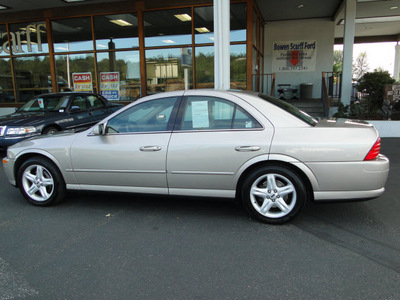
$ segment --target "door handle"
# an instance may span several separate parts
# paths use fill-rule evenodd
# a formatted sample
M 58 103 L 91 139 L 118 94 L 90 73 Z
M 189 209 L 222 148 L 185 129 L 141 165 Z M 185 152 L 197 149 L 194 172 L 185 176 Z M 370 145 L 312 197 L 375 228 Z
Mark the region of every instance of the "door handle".
M 140 151 L 149 152 L 159 151 L 163 148 L 160 146 L 142 146 L 141 148 L 140 146 Z
M 235 147 L 235 150 L 241 152 L 245 152 L 258 151 L 262 148 L 259 146 L 239 146 Z

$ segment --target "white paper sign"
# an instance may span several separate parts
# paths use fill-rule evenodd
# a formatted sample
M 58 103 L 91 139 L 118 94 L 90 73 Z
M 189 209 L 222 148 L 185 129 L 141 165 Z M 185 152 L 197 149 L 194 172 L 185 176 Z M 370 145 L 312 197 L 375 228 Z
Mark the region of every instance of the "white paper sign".
M 196 102 L 192 102 L 192 120 L 193 128 L 208 128 L 209 126 L 209 120 L 208 105 L 208 101 L 198 101 Z

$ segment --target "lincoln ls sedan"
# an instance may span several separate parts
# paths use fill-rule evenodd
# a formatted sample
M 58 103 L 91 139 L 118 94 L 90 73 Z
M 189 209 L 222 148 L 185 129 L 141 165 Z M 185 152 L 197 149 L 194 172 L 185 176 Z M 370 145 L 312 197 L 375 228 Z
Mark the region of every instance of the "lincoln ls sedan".
M 380 138 L 376 129 L 368 123 L 349 120 L 317 120 L 285 102 L 272 97 L 245 92 L 206 90 L 190 90 L 165 93 L 145 97 L 121 109 L 86 131 L 75 133 L 64 133 L 25 140 L 8 148 L 7 156 L 3 160 L 4 170 L 11 184 L 19 188 L 23 196 L 34 205 L 45 206 L 56 203 L 65 198 L 67 190 L 81 190 L 161 194 L 168 195 L 195 196 L 234 199 L 241 202 L 250 215 L 261 222 L 276 224 L 291 221 L 300 213 L 306 202 L 349 201 L 376 198 L 383 193 L 389 170 L 389 161 L 380 151 Z

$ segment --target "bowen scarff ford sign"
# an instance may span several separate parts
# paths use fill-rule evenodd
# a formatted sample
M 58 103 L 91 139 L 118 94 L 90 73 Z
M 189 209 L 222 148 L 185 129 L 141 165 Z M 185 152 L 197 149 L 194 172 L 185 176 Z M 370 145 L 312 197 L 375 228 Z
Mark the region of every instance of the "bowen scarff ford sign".
M 273 42 L 272 57 L 273 62 L 272 63 L 273 72 L 287 72 L 310 71 L 315 71 L 316 59 L 317 48 L 317 44 L 315 40 L 305 40 L 301 41 L 289 41 Z
M 3 53 L 10 54 L 10 48 L 13 54 L 19 54 L 35 52 L 43 52 L 42 41 L 42 35 L 46 36 L 46 23 L 39 23 L 37 24 L 31 24 L 23 28 L 19 31 L 14 32 L 10 32 L 10 36 L 11 48 L 7 37 L 7 32 L 0 32 L 0 38 L 3 43 L 0 43 L 0 54 Z

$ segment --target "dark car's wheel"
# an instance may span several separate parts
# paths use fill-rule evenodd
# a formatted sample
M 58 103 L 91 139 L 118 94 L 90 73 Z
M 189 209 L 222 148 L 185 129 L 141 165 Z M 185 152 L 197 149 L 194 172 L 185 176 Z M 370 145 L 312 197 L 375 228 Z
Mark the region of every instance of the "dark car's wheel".
M 247 211 L 256 219 L 262 222 L 273 224 L 280 224 L 288 222 L 295 218 L 304 206 L 306 199 L 306 187 L 301 179 L 296 173 L 289 169 L 281 166 L 264 166 L 253 171 L 245 180 L 242 187 L 242 198 L 243 204 Z
M 18 172 L 18 177 L 19 187 L 22 193 L 27 200 L 34 205 L 45 206 L 57 203 L 65 197 L 66 189 L 64 180 L 59 170 L 53 163 L 46 159 L 41 157 L 33 157 L 23 163 Z
M 44 135 L 54 134 L 60 131 L 55 127 L 53 126 L 49 126 L 51 127 L 46 127 L 42 132 L 43 136 Z

